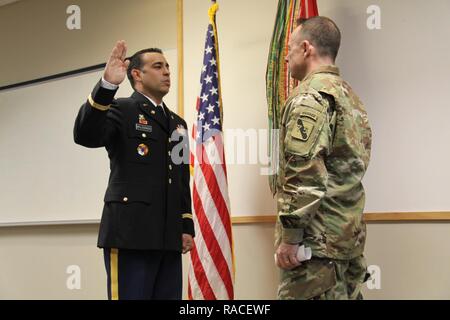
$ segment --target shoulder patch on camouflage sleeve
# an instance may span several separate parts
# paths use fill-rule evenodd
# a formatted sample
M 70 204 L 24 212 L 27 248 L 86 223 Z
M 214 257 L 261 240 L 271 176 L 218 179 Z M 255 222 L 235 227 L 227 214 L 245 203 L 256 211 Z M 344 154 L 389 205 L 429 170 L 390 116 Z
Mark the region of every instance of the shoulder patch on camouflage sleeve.
M 292 128 L 291 136 L 297 139 L 304 141 L 308 141 L 309 138 L 314 128 L 314 124 L 312 122 L 306 121 L 305 122 L 300 115 L 297 119 L 293 129 Z
M 293 108 L 292 107 L 286 127 L 285 146 L 287 152 L 304 157 L 309 157 L 322 129 L 327 116 L 326 113 L 326 105 L 318 102 L 313 96 L 307 95 L 300 98 L 297 105 Z

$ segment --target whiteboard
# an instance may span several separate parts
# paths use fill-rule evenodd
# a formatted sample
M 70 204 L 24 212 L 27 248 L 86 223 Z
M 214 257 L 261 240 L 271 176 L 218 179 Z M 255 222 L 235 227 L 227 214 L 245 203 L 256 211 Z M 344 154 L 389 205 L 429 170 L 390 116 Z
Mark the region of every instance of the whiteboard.
M 100 220 L 103 204 L 103 196 L 107 185 L 109 173 L 109 161 L 105 148 L 89 149 L 75 144 L 73 140 L 73 130 L 74 122 L 80 107 L 102 75 L 103 70 L 96 71 L 38 84 L 0 92 L 0 224 L 39 224 L 96 221 Z M 171 67 L 172 86 L 170 92 L 163 100 L 176 113 L 177 79 L 176 61 L 177 57 L 176 48 L 164 52 Z M 132 90 L 127 79 L 120 87 L 116 97 L 125 97 L 131 95 Z

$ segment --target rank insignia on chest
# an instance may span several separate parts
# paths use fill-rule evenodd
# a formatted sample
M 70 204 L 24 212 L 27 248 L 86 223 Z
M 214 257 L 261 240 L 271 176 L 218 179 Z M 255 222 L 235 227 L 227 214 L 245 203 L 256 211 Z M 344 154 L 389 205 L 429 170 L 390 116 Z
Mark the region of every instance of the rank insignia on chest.
M 152 131 L 152 126 L 150 125 L 148 125 L 148 121 L 145 117 L 144 115 L 140 114 L 139 115 L 138 123 L 136 123 L 136 129 L 137 131 L 141 131 L 151 133 Z
M 145 117 L 144 115 L 140 114 L 139 115 L 139 121 L 138 119 L 139 124 L 143 125 L 147 125 L 148 123 L 148 122 Z
M 146 156 L 149 152 L 149 150 L 148 146 L 144 144 L 140 144 L 139 146 L 138 144 L 137 150 L 138 154 L 142 156 Z

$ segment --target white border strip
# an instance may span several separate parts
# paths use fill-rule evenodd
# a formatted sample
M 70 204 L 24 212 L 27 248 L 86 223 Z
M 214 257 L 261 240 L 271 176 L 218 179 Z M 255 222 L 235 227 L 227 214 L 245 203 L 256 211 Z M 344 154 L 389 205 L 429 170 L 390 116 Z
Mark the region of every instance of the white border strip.
M 86 219 L 84 220 L 64 220 L 42 221 L 35 221 L 13 222 L 0 222 L 0 228 L 3 227 L 12 227 L 33 226 L 41 226 L 62 225 L 79 225 L 94 224 L 98 224 L 100 223 L 100 219 Z

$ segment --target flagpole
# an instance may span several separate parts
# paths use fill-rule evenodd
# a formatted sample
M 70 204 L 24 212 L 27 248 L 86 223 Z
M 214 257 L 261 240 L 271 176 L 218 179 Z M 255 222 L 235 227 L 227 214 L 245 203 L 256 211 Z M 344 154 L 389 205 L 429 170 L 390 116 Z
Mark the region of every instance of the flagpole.
M 176 6 L 177 18 L 177 60 L 178 77 L 177 81 L 178 89 L 177 103 L 178 105 L 178 114 L 182 117 L 184 117 L 184 60 L 183 26 L 183 0 L 177 0 Z

